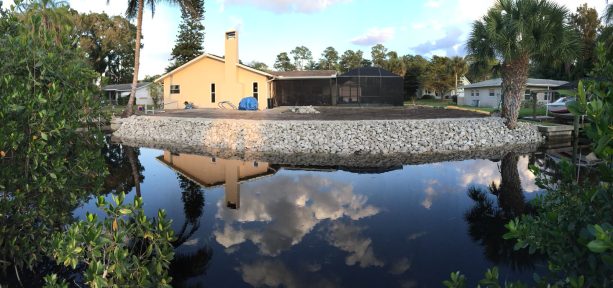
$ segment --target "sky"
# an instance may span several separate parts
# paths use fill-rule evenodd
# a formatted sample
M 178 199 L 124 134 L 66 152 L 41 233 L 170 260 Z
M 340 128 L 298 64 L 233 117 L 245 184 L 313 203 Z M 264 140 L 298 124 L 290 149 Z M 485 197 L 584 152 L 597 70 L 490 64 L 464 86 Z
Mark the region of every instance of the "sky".
M 372 45 L 380 43 L 401 55 L 418 54 L 427 57 L 434 55 L 445 56 L 465 55 L 464 44 L 469 34 L 472 22 L 482 17 L 495 0 L 285 0 L 205 0 L 205 36 L 204 45 L 205 53 L 224 55 L 224 32 L 236 28 L 239 34 L 239 57 L 245 64 L 254 61 L 264 62 L 271 68 L 278 53 L 290 51 L 296 47 L 304 45 L 312 51 L 314 60 L 318 60 L 326 47 L 332 46 L 341 54 L 348 49 L 364 51 L 365 58 L 369 58 Z M 170 53 L 174 45 L 180 19 L 180 8 L 160 0 L 153 17 L 150 10 L 146 9 L 143 24 L 143 48 L 141 52 L 140 79 L 147 75 L 162 74 L 169 63 Z M 112 15 L 124 14 L 128 0 L 105 0 L 68 0 L 69 6 L 80 12 L 105 12 Z M 573 13 L 582 2 L 602 13 L 606 5 L 606 0 L 553 0 L 565 6 Z M 13 1 L 4 1 L 5 8 Z

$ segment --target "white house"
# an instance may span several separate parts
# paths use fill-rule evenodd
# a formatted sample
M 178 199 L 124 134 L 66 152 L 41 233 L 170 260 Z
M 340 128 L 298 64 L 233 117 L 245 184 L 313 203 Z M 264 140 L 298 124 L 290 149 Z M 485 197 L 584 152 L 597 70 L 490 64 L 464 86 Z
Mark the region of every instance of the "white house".
M 464 96 L 460 102 L 460 98 L 458 98 L 458 105 L 468 105 L 478 107 L 487 107 L 498 108 L 501 102 L 501 90 L 502 78 L 496 78 L 467 85 L 464 85 Z M 564 81 L 545 79 L 540 79 L 528 78 L 525 92 L 523 100 L 529 100 L 532 95 L 536 95 L 538 103 L 546 104 L 555 101 L 555 98 L 559 97 L 553 89 L 568 82 Z
M 111 104 L 118 105 L 121 98 L 125 98 L 125 102 L 127 102 L 127 98 L 130 94 L 131 90 L 131 83 L 126 84 L 117 84 L 107 85 L 102 88 L 102 90 L 108 98 Z M 153 83 L 149 82 L 138 82 L 137 87 L 135 98 L 135 105 L 153 105 L 153 101 L 149 94 L 149 86 Z

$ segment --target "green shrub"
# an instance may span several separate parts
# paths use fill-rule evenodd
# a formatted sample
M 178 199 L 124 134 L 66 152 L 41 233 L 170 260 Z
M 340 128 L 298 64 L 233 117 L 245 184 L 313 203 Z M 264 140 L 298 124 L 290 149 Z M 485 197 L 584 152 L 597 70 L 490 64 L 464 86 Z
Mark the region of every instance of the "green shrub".
M 79 265 L 85 265 L 84 282 L 90 287 L 170 287 L 170 278 L 168 274 L 168 269 L 174 254 L 172 244 L 174 233 L 170 226 L 171 222 L 167 220 L 163 210 L 159 210 L 157 219 L 150 220 L 144 215 L 141 197 L 135 197 L 133 204 L 124 204 L 125 193 L 118 196 L 113 196 L 115 204 L 107 203 L 102 196 L 98 198 L 97 206 L 105 211 L 107 217 L 102 221 L 98 221 L 96 214 L 88 213 L 85 221 L 81 221 L 71 224 L 65 232 L 59 232 L 53 235 L 48 252 L 58 264 L 74 269 Z M 48 287 L 54 287 L 63 282 L 54 275 L 49 275 L 46 279 Z

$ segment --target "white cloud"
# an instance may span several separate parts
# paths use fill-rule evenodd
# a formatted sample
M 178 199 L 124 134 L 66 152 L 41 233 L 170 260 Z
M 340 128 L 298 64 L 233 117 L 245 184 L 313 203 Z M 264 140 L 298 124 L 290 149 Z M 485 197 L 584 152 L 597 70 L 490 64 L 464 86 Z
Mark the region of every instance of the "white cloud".
M 441 7 L 441 1 L 439 0 L 429 0 L 424 3 L 425 8 L 426 7 L 431 8 L 437 8 Z
M 327 239 L 330 244 L 340 249 L 341 250 L 349 253 L 344 262 L 349 266 L 352 266 L 358 263 L 360 267 L 364 268 L 372 266 L 384 266 L 383 262 L 375 256 L 373 249 L 371 245 L 372 241 L 370 238 L 362 236 L 361 232 L 364 228 L 341 222 L 333 222 L 328 229 Z
M 320 287 L 325 288 L 338 287 L 339 285 L 327 279 L 321 277 L 317 274 L 312 274 L 294 271 L 288 268 L 286 264 L 277 259 L 271 260 L 265 259 L 267 260 L 259 260 L 253 263 L 247 264 L 241 264 L 241 268 L 237 269 L 241 272 L 243 281 L 255 287 L 286 287 L 290 288 L 311 287 Z
M 231 16 L 230 15 L 229 20 L 231 24 L 231 28 L 236 30 L 238 31 L 242 30 L 243 24 L 243 19 L 239 17 L 235 16 Z
M 368 198 L 363 195 L 355 195 L 350 184 L 319 177 L 315 175 L 302 175 L 298 177 L 275 177 L 254 187 L 246 186 L 241 193 L 241 206 L 239 211 L 219 208 L 216 217 L 224 222 L 214 233 L 216 241 L 227 248 L 249 241 L 255 244 L 263 255 L 275 256 L 301 242 L 304 236 L 311 232 L 316 225 L 325 220 L 336 220 L 345 217 L 352 220 L 357 220 L 377 214 L 379 209 L 366 203 Z M 223 207 L 221 199 L 217 206 Z M 242 225 L 250 222 L 250 225 Z
M 312 13 L 321 11 L 336 4 L 350 2 L 350 0 L 218 0 L 222 13 L 226 5 L 234 5 L 238 6 L 243 5 L 247 5 L 254 6 L 261 9 L 271 11 L 277 13 Z
M 463 30 L 457 27 L 447 29 L 444 37 L 434 40 L 425 42 L 410 48 L 419 54 L 423 55 L 434 54 L 445 56 L 459 55 L 463 55 L 465 51 L 461 48 L 466 40 L 466 35 Z M 434 53 L 438 50 L 444 51 L 441 53 Z
M 385 43 L 388 40 L 392 39 L 395 34 L 395 27 L 387 27 L 381 28 L 375 27 L 369 29 L 363 34 L 352 39 L 350 42 L 357 45 L 368 46 Z
M 404 257 L 399 260 L 393 263 L 390 268 L 389 273 L 396 275 L 399 275 L 404 273 L 411 268 L 412 262 L 406 257 Z

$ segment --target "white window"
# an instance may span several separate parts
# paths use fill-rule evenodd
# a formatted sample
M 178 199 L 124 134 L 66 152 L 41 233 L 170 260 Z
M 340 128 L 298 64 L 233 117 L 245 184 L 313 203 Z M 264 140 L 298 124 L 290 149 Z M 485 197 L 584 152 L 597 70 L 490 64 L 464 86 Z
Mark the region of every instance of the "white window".
M 479 96 L 480 93 L 479 90 L 475 90 L 475 96 Z
M 475 91 L 474 90 L 470 90 L 470 92 L 471 96 L 475 96 L 475 92 L 474 94 Z
M 253 82 L 253 97 L 257 99 L 258 99 L 258 84 L 257 82 Z
M 493 89 L 489 89 L 489 96 L 495 96 L 495 90 Z
M 180 85 L 170 85 L 170 93 L 173 94 L 180 94 Z

